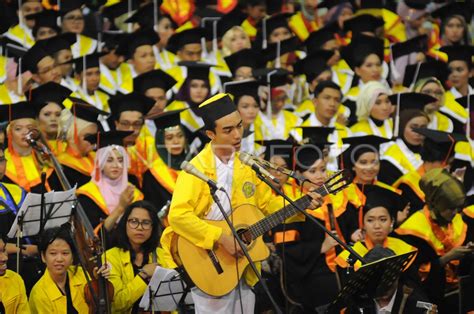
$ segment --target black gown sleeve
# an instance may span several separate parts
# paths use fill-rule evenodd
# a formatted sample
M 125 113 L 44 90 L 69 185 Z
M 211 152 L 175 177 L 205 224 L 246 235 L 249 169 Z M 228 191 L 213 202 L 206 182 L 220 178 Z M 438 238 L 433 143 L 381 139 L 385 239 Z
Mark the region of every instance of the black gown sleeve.
M 142 191 L 144 195 L 144 199 L 150 202 L 155 205 L 155 207 L 159 210 L 165 205 L 168 200 L 171 200 L 172 194 L 167 191 L 154 177 L 150 171 L 146 171 L 143 177 L 143 184 Z
M 78 200 L 79 202 L 82 206 L 93 228 L 95 228 L 100 224 L 100 220 L 106 218 L 107 216 L 102 210 L 93 200 L 88 197 L 84 195 L 80 194 L 79 196 L 78 194 Z
M 380 165 L 380 169 L 379 173 L 377 177 L 378 180 L 389 185 L 391 185 L 403 175 L 403 174 L 398 168 L 388 161 L 386 160 L 381 160 Z
M 65 175 L 72 187 L 73 187 L 76 183 L 78 188 L 79 187 L 86 184 L 87 183 L 92 179 L 89 175 L 85 175 L 78 171 L 74 169 L 64 165 L 62 165 L 63 169 L 63 171 Z
M 409 216 L 416 212 L 417 211 L 423 209 L 424 205 L 424 203 L 418 196 L 411 188 L 411 187 L 405 184 L 399 184 L 401 185 L 397 188 L 402 191 L 402 195 L 409 203 L 410 201 L 410 207 Z

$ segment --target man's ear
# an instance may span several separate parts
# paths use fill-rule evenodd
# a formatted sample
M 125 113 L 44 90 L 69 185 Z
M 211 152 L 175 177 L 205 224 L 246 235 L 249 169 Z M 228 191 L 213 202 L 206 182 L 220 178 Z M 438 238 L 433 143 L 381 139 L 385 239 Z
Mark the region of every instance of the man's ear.
M 211 141 L 214 140 L 215 136 L 216 136 L 215 132 L 210 130 L 206 130 L 205 132 L 209 139 L 210 137 Z

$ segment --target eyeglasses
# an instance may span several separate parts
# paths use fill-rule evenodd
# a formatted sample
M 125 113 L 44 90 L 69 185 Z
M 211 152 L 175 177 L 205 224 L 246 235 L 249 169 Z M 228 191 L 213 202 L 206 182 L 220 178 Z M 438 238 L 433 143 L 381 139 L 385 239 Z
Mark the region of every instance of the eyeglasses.
M 119 123 L 123 128 L 130 129 L 131 126 L 134 129 L 140 129 L 143 125 L 144 122 L 142 121 L 136 121 L 132 123 L 128 121 L 119 121 Z
M 149 230 L 151 229 L 153 224 L 151 220 L 146 220 L 140 221 L 137 219 L 128 219 L 127 222 L 128 226 L 133 229 L 137 229 L 140 224 L 143 230 Z

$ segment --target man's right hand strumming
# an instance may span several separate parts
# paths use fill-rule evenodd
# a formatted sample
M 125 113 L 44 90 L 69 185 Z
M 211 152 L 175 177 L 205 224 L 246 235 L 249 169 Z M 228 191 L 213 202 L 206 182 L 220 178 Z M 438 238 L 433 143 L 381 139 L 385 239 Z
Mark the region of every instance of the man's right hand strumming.
M 233 236 L 222 233 L 220 237 L 217 242 L 217 243 L 225 249 L 229 254 L 233 256 L 240 257 L 244 256 L 243 252 L 236 240 L 235 241 Z

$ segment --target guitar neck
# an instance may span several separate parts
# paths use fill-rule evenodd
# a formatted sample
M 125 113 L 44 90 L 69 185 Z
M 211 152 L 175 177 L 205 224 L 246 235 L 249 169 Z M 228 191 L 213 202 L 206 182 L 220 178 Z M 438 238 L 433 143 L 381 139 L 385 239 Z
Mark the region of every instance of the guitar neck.
M 252 225 L 249 229 L 253 239 L 257 238 L 275 227 L 283 222 L 288 218 L 293 216 L 300 211 L 296 208 L 290 204 Z M 305 195 L 294 202 L 298 208 L 305 209 L 309 207 L 312 199 L 309 195 Z M 314 191 L 322 196 L 328 195 L 328 190 L 324 184 L 323 186 Z

